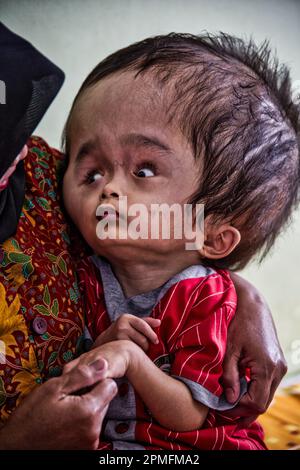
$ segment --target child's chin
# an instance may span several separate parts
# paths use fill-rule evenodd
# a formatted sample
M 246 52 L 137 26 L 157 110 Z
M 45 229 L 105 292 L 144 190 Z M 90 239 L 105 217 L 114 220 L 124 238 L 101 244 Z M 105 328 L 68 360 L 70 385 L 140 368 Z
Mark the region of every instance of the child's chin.
M 96 246 L 93 247 L 96 254 L 101 255 L 99 256 L 109 257 L 109 255 L 113 256 L 114 258 L 118 257 L 123 258 L 123 254 L 129 251 L 133 252 L 132 242 L 127 240 L 113 239 L 98 239 Z
M 174 245 L 167 240 L 155 240 L 139 239 L 135 240 L 131 239 L 116 239 L 114 240 L 108 239 L 97 240 L 97 246 L 93 247 L 96 254 L 104 257 L 112 261 L 118 261 L 123 262 L 127 261 L 140 260 L 148 261 L 159 260 L 163 258 L 168 257 L 174 252 Z

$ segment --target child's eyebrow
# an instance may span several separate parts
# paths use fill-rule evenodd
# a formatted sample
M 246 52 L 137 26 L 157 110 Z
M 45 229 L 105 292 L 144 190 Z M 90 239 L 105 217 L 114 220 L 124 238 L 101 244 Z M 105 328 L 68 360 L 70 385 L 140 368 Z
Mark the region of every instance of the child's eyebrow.
M 156 137 L 143 135 L 144 134 L 131 133 L 121 138 L 121 143 L 125 144 L 126 145 L 132 145 L 138 147 L 144 147 L 151 148 L 162 151 L 165 153 L 171 154 L 173 153 L 170 147 L 166 144 L 162 142 Z
M 130 133 L 120 138 L 120 142 L 125 145 L 132 145 L 136 147 L 142 147 L 153 148 L 154 150 L 158 150 L 164 153 L 170 155 L 174 153 L 169 146 L 159 140 L 157 137 L 134 133 Z M 85 157 L 95 150 L 99 148 L 99 143 L 96 139 L 94 140 L 90 140 L 85 142 L 80 146 L 75 158 L 75 166 L 78 167 L 81 162 L 85 159 Z
M 86 156 L 94 150 L 96 149 L 97 145 L 96 141 L 94 140 L 89 140 L 91 141 L 84 142 L 80 147 L 76 155 L 75 160 L 75 165 L 78 166 Z

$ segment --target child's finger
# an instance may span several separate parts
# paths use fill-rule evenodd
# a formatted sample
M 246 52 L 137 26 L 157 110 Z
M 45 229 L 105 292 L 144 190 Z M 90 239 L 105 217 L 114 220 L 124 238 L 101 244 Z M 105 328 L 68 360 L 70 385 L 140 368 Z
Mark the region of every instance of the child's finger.
M 136 329 L 132 328 L 127 338 L 139 346 L 145 351 L 147 351 L 149 347 L 149 342 L 146 336 L 137 331 Z
M 136 317 L 131 320 L 130 321 L 130 326 L 146 337 L 146 338 L 154 344 L 157 344 L 158 340 L 157 334 L 153 331 L 152 327 L 145 319 L 141 319 L 137 317 Z M 147 317 L 148 319 L 149 321 L 149 317 Z
M 156 328 L 160 326 L 161 322 L 161 320 L 157 318 L 151 317 L 146 317 L 142 319 L 149 324 L 152 328 Z

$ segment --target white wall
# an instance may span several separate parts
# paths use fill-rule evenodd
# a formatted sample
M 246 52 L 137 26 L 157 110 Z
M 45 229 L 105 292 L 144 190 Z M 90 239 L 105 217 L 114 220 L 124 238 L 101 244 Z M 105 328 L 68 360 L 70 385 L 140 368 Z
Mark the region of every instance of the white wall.
M 300 80 L 300 59 L 299 55 L 300 35 L 300 0 L 103 0 L 0 0 L 0 18 L 9 27 L 29 40 L 55 62 L 63 68 L 66 74 L 66 82 L 58 97 L 36 132 L 48 140 L 54 146 L 59 146 L 61 131 L 73 98 L 85 76 L 96 64 L 108 54 L 124 46 L 148 36 L 172 31 L 198 33 L 204 30 L 215 32 L 219 30 L 242 36 L 253 35 L 254 39 L 259 42 L 266 38 L 270 39 L 280 58 L 291 66 L 293 81 Z M 243 272 L 265 295 L 270 304 L 278 330 L 280 339 L 289 362 L 290 372 L 300 371 L 300 355 L 292 351 L 293 346 L 300 350 L 300 218 L 298 210 L 298 216 L 289 231 L 279 240 L 273 253 L 259 269 L 256 264 Z

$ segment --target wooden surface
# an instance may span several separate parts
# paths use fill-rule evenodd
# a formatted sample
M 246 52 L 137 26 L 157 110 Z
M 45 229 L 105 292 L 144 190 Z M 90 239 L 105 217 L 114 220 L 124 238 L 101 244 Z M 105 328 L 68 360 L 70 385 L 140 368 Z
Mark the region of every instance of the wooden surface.
M 263 427 L 265 432 L 265 443 L 270 450 L 300 450 L 300 386 L 299 385 L 287 388 L 277 394 L 267 412 L 258 419 L 258 420 Z

